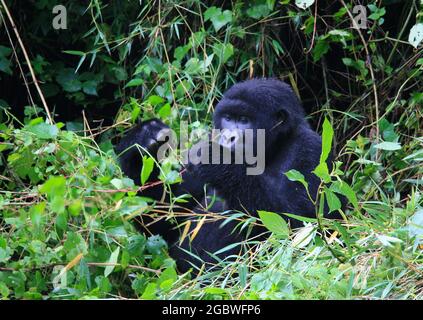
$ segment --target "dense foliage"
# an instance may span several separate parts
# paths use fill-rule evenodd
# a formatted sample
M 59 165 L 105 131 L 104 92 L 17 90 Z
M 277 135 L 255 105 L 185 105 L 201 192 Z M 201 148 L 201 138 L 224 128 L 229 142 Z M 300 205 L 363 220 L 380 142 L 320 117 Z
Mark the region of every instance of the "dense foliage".
M 367 7 L 367 26 L 361 29 L 352 28 L 358 1 L 269 0 L 233 1 L 164 0 L 148 1 L 61 1 L 67 13 L 67 29 L 56 30 L 53 26 L 55 0 L 0 1 L 0 297 L 7 299 L 85 299 L 89 298 L 198 299 L 280 299 L 423 298 L 423 139 L 422 132 L 423 76 L 423 4 L 419 1 L 369 1 Z M 321 164 L 315 171 L 322 181 L 316 208 L 318 215 L 325 201 L 331 210 L 341 210 L 339 194 L 348 200 L 343 223 L 316 219 L 303 219 L 305 227 L 292 232 L 279 214 L 261 211 L 258 219 L 245 219 L 242 224 L 263 223 L 272 234 L 266 242 L 248 242 L 250 250 L 234 263 L 222 261 L 223 270 L 201 272 L 197 278 L 176 273 L 175 262 L 168 256 L 166 242 L 159 236 L 143 235 L 136 231 L 132 220 L 140 214 L 172 219 L 181 197 L 164 206 L 137 195 L 137 190 L 150 187 L 149 170 L 141 172 L 143 185 L 138 187 L 121 173 L 112 145 L 126 129 L 139 121 L 157 117 L 177 131 L 181 121 L 188 121 L 190 129 L 208 128 L 215 103 L 232 83 L 255 76 L 278 77 L 291 84 L 303 102 L 312 124 L 323 136 L 322 164 L 332 145 L 338 154 L 335 168 L 330 172 Z M 178 182 L 178 159 L 171 158 L 161 166 L 161 181 L 166 185 Z M 307 186 L 300 173 L 291 170 L 287 177 Z M 37 79 L 42 95 L 36 90 L 33 76 Z

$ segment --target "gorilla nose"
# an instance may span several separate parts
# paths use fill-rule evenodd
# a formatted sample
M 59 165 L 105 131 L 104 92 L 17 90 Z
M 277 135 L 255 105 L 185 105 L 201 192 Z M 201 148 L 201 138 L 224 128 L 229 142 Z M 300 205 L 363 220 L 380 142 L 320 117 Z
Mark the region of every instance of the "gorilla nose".
M 240 131 L 238 130 L 223 130 L 221 133 L 221 135 L 219 140 L 219 144 L 227 148 L 233 148 L 240 139 Z
M 171 131 L 171 130 L 166 128 L 161 130 L 160 130 L 158 134 L 157 135 L 156 140 L 160 142 L 162 142 L 166 141 L 166 138 L 170 135 Z

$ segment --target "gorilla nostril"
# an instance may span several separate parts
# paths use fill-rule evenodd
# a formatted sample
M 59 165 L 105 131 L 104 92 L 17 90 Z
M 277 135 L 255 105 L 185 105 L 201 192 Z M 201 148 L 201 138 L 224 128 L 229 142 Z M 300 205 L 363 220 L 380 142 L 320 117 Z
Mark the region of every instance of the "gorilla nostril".
M 166 139 L 170 134 L 170 130 L 168 129 L 163 129 L 161 130 L 160 130 L 156 138 L 158 141 L 162 141 L 162 142 L 166 140 Z
M 156 145 L 157 143 L 158 145 L 158 141 L 154 139 L 149 139 L 148 144 L 148 148 L 150 148 Z

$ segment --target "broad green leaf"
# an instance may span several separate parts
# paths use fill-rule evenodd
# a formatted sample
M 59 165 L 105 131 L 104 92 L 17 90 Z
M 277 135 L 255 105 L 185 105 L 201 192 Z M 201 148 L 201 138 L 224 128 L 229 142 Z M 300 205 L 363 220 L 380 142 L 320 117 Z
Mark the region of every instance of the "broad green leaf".
M 52 199 L 50 203 L 51 210 L 54 212 L 59 214 L 64 212 L 65 210 L 65 200 L 63 196 L 64 195 L 55 195 Z
M 143 84 L 144 82 L 144 80 L 139 78 L 135 78 L 137 79 L 133 79 L 126 84 L 125 87 L 126 88 L 131 87 L 135 87 Z
M 184 57 L 189 51 L 191 47 L 190 45 L 186 45 L 184 46 L 180 46 L 176 48 L 174 52 L 174 56 L 177 61 L 181 61 Z
M 199 73 L 202 67 L 201 63 L 199 59 L 195 57 L 192 57 L 186 62 L 185 67 L 185 72 L 193 75 Z
M 334 181 L 330 187 L 330 190 L 336 193 L 344 195 L 354 207 L 357 211 L 358 209 L 359 211 L 358 202 L 355 192 L 353 190 L 346 182 L 342 181 Z
M 156 106 L 164 102 L 165 101 L 164 98 L 161 97 L 156 95 L 153 95 L 151 96 L 147 99 L 148 103 L 152 105 L 152 106 Z
M 42 218 L 43 217 L 46 205 L 45 201 L 31 207 L 29 213 L 30 211 L 30 217 L 31 221 L 35 228 L 39 228 L 41 226 Z
M 66 231 L 67 227 L 68 227 L 67 222 L 68 224 L 68 218 L 66 212 L 63 210 L 64 211 L 57 215 L 56 220 L 56 227 L 62 231 Z M 61 207 L 62 208 L 64 208 L 64 202 Z
M 260 218 L 264 225 L 268 230 L 272 232 L 279 237 L 284 238 L 288 237 L 289 233 L 289 229 L 287 224 L 286 222 L 279 214 L 271 212 L 263 211 L 258 211 L 259 218 Z
M 160 287 L 162 283 L 170 281 L 172 285 L 178 278 L 177 273 L 173 267 L 170 267 L 166 269 L 161 273 L 157 283 Z
M 340 209 L 342 205 L 341 202 L 334 192 L 333 192 L 329 189 L 325 187 L 324 191 L 326 196 L 327 203 L 329 207 L 329 212 L 331 212 L 336 211 Z
M 150 176 L 152 171 L 153 171 L 154 165 L 154 159 L 150 157 L 144 156 L 143 159 L 143 164 L 141 172 L 141 183 L 143 186 Z
M 210 20 L 211 21 L 216 32 L 220 30 L 224 26 L 232 21 L 232 11 L 228 10 L 226 10 L 222 12 L 222 9 L 212 6 L 204 12 L 204 20 L 206 21 Z
M 57 137 L 59 130 L 56 125 L 53 125 L 42 122 L 42 123 L 27 127 L 27 131 L 34 133 L 39 139 L 53 139 Z
M 254 1 L 248 1 L 251 5 L 247 10 L 246 12 L 249 17 L 256 19 L 260 19 L 260 18 L 268 16 L 274 8 L 275 0 L 258 0 Z
M 329 44 L 329 40 L 326 38 L 328 37 L 320 37 L 317 42 L 315 47 L 313 49 L 313 61 L 316 62 L 320 60 L 322 56 L 323 56 L 328 52 L 330 47 Z
M 313 171 L 314 174 L 326 183 L 328 183 L 332 180 L 331 179 L 328 168 L 326 162 L 322 162 L 324 163 L 320 163 Z
M 156 294 L 157 284 L 154 282 L 152 282 L 148 284 L 141 297 L 141 299 L 150 300 L 152 300 L 156 298 Z
M 161 119 L 165 119 L 171 115 L 171 107 L 169 103 L 166 103 L 159 109 L 158 114 Z
M 80 91 L 82 87 L 82 83 L 79 79 L 78 74 L 76 74 L 74 69 L 70 68 L 67 68 L 60 70 L 59 73 L 56 78 L 57 81 L 62 87 L 65 91 L 72 93 Z
M 83 201 L 80 199 L 75 199 L 70 205 L 69 203 L 68 209 L 70 214 L 75 217 L 79 215 L 82 212 L 83 208 Z
M 401 144 L 396 142 L 388 142 L 384 141 L 386 142 L 382 142 L 374 146 L 377 149 L 385 150 L 387 151 L 391 151 L 400 150 L 401 148 Z
M 2 45 L 0 45 L 0 57 L 3 56 L 8 56 L 12 53 L 12 49 L 8 47 L 6 47 Z
M 214 53 L 221 59 L 222 63 L 226 63 L 230 57 L 232 57 L 234 53 L 234 48 L 232 44 L 228 43 L 229 44 L 217 43 L 213 48 Z
M 62 176 L 53 176 L 48 179 L 44 184 L 40 186 L 39 191 L 46 194 L 51 197 L 56 196 L 62 196 L 65 192 L 66 183 L 66 179 Z
M 423 149 L 420 149 L 407 156 L 403 158 L 404 161 L 408 161 L 421 162 L 423 161 Z
M 83 92 L 89 95 L 93 95 L 96 96 L 98 95 L 97 90 L 97 82 L 93 80 L 89 80 L 84 82 L 83 81 L 82 88 Z
M 117 189 L 123 189 L 124 185 L 122 179 L 114 178 L 109 182 Z
M 150 236 L 147 241 L 146 246 L 147 250 L 152 254 L 157 255 L 161 254 L 163 251 L 163 250 L 167 249 L 167 244 L 163 239 L 162 237 L 158 235 L 153 235 L 155 236 Z
M 305 182 L 305 178 L 303 174 L 298 171 L 294 169 L 289 170 L 289 171 L 284 173 L 289 180 L 291 181 L 295 181 L 300 182 L 307 190 L 308 188 L 308 184 L 306 180 Z
M 107 277 L 112 273 L 115 267 L 115 265 L 117 262 L 120 251 L 120 247 L 117 247 L 111 254 L 109 259 L 108 262 L 109 263 L 114 265 L 106 266 L 106 267 L 104 271 L 104 276 Z

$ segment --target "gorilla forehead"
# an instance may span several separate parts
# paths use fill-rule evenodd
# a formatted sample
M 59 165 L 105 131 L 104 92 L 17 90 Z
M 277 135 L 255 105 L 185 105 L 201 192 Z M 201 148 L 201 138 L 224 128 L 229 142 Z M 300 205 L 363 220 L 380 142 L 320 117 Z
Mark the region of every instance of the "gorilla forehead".
M 218 113 L 231 111 L 246 114 L 257 114 L 257 112 L 275 113 L 281 110 L 285 110 L 291 113 L 296 113 L 300 116 L 303 116 L 304 112 L 297 97 L 289 85 L 277 79 L 267 78 L 257 78 L 238 83 L 234 85 L 226 91 L 221 102 L 217 105 L 216 110 Z

